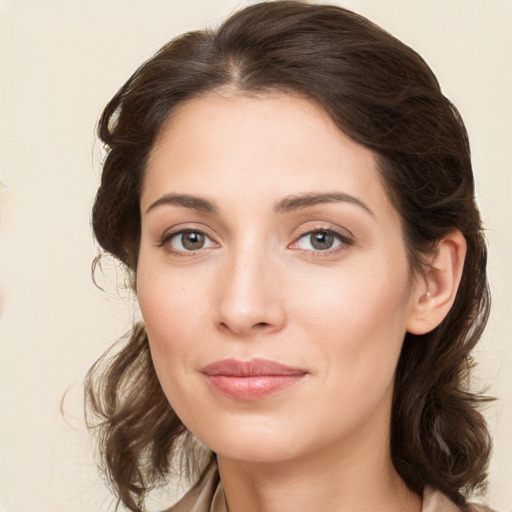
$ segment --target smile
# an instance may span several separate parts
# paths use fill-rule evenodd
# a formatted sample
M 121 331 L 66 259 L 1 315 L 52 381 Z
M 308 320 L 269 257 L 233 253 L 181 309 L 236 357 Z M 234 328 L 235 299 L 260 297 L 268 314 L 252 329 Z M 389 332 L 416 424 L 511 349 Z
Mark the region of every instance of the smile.
M 201 371 L 206 377 L 212 389 L 222 395 L 232 399 L 250 401 L 261 399 L 285 389 L 300 381 L 308 372 L 302 369 L 294 368 L 272 361 L 260 359 L 255 359 L 248 361 L 237 361 L 233 359 L 225 359 L 205 366 Z

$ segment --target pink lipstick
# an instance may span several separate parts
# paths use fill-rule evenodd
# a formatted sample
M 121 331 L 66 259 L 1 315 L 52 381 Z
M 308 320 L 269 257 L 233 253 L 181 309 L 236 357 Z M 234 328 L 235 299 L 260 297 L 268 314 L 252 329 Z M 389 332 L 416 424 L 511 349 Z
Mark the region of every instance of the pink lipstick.
M 206 377 L 213 390 L 229 398 L 248 401 L 261 399 L 291 386 L 299 381 L 308 373 L 304 370 L 290 367 L 274 361 L 259 359 L 253 359 L 249 361 L 239 361 L 232 359 L 226 359 L 215 362 L 204 367 L 201 371 Z

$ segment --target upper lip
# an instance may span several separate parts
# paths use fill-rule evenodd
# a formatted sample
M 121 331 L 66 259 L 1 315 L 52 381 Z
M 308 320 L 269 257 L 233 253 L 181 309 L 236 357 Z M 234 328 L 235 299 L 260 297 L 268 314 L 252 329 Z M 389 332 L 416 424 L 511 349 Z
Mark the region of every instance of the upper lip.
M 245 377 L 267 375 L 299 375 L 307 373 L 305 369 L 291 367 L 275 361 L 257 358 L 246 361 L 240 361 L 233 359 L 225 359 L 214 362 L 203 367 L 201 371 L 208 376 L 213 376 L 220 375 L 238 377 Z

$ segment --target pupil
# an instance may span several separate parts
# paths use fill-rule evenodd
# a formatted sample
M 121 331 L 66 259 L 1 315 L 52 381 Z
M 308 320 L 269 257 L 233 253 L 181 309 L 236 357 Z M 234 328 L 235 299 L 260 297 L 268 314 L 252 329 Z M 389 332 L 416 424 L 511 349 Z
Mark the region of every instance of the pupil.
M 184 247 L 189 250 L 196 250 L 202 248 L 204 244 L 204 235 L 200 233 L 196 232 L 185 232 L 183 235 L 182 242 Z
M 334 239 L 333 235 L 329 233 L 325 232 L 318 232 L 311 235 L 311 242 L 313 247 L 318 250 L 326 250 L 332 247 Z

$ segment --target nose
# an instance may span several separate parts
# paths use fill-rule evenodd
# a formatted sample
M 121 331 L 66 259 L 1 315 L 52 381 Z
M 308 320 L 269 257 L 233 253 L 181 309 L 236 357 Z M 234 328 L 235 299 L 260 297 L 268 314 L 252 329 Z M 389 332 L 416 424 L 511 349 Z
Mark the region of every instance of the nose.
M 281 273 L 278 264 L 261 253 L 247 254 L 251 251 L 244 251 L 227 259 L 219 277 L 219 291 L 216 315 L 217 328 L 241 337 L 246 337 L 257 333 L 266 334 L 277 332 L 282 329 L 286 321 L 285 307 L 282 298 Z

